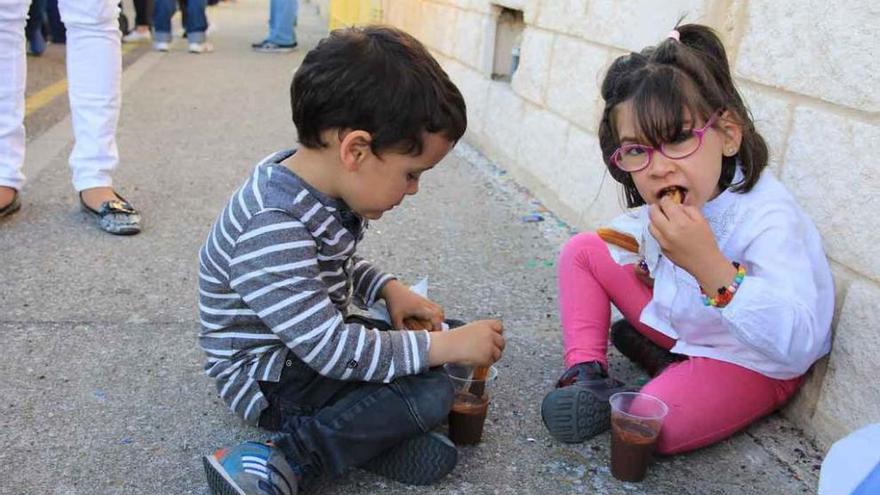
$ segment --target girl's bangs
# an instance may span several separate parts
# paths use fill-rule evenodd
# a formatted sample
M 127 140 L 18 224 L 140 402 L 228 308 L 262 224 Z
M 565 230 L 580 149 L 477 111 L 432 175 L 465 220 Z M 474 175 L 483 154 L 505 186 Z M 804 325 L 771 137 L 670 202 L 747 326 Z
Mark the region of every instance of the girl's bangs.
M 712 110 L 706 102 L 691 80 L 680 72 L 669 67 L 650 73 L 636 90 L 631 98 L 637 137 L 639 141 L 657 147 L 662 143 L 672 141 L 679 137 L 684 129 L 691 129 L 700 125 L 710 117 Z

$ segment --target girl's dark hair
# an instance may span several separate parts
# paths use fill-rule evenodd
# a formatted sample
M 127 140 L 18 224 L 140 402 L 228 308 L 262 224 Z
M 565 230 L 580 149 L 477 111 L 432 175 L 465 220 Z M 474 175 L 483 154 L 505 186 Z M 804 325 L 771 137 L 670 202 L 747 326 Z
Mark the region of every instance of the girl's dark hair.
M 614 110 L 621 103 L 631 101 L 637 130 L 645 140 L 653 146 L 670 141 L 681 134 L 687 115 L 695 124 L 700 117 L 705 123 L 716 110 L 723 109 L 742 127 L 742 143 L 736 155 L 723 158 L 719 186 L 723 190 L 731 186 L 737 161 L 741 163 L 744 179 L 732 187 L 733 192 L 748 192 L 758 180 L 768 161 L 768 151 L 765 141 L 755 128 L 751 116 L 733 82 L 724 48 L 718 36 L 708 27 L 696 24 L 687 24 L 676 27 L 680 35 L 680 41 L 668 38 L 656 46 L 647 47 L 640 52 L 619 57 L 611 65 L 602 84 L 601 92 L 605 105 L 598 133 L 604 161 L 613 178 L 623 185 L 627 206 L 636 207 L 646 203 L 639 194 L 629 173 L 622 171 L 612 163 L 611 156 L 620 145 Z
M 459 140 L 466 130 L 466 108 L 462 95 L 443 70 L 421 43 L 409 34 L 391 27 L 369 26 L 334 30 L 306 55 L 302 64 L 295 74 L 290 88 L 292 115 L 300 143 L 307 148 L 321 148 L 327 146 L 320 134 L 327 129 L 354 129 L 368 131 L 372 136 L 371 149 L 377 154 L 388 149 L 405 154 L 419 155 L 422 150 L 422 132 L 441 133 L 452 142 Z

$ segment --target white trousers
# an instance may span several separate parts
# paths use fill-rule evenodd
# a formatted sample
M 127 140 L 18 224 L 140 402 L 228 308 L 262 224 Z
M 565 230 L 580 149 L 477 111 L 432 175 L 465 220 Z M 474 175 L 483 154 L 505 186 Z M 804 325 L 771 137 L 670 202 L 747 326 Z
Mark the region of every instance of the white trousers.
M 78 191 L 99 186 L 112 186 L 110 173 L 118 163 L 118 152 L 115 138 L 121 99 L 121 44 L 118 26 L 118 0 L 59 0 L 59 10 L 67 31 L 67 78 L 75 145 L 69 159 L 74 188 Z M 20 189 L 24 182 L 25 132 L 24 126 L 26 69 L 25 40 L 24 30 L 30 0 L 0 0 L 0 185 Z

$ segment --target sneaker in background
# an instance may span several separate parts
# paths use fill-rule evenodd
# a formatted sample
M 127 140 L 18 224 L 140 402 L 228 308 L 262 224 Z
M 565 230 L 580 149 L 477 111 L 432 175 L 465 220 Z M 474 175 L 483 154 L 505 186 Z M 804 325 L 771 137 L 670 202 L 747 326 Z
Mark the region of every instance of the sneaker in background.
M 283 45 L 274 43 L 267 40 L 263 41 L 258 43 L 253 43 L 251 46 L 255 51 L 263 53 L 288 53 L 293 51 L 298 45 L 296 42 L 288 45 Z
M 170 48 L 170 43 L 165 41 L 154 41 L 153 46 L 154 50 L 161 52 L 168 52 Z
M 152 38 L 150 30 L 144 31 L 132 30 L 127 34 L 122 37 L 122 43 L 138 43 L 150 41 Z
M 188 52 L 196 54 L 208 53 L 213 52 L 214 48 L 212 44 L 206 41 L 201 43 L 188 43 Z

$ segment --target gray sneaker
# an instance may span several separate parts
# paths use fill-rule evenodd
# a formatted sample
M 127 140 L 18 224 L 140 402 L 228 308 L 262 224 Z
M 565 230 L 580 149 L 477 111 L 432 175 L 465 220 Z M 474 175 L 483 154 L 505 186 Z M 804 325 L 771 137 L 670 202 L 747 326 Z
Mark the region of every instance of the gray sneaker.
M 458 451 L 454 444 L 444 435 L 434 432 L 429 432 L 404 441 L 361 466 L 365 470 L 405 484 L 416 485 L 429 485 L 444 477 L 452 471 L 457 463 Z
M 248 441 L 229 449 L 221 449 L 209 456 L 203 457 L 203 463 L 211 495 L 296 495 L 298 490 L 298 476 L 282 452 L 271 444 Z

